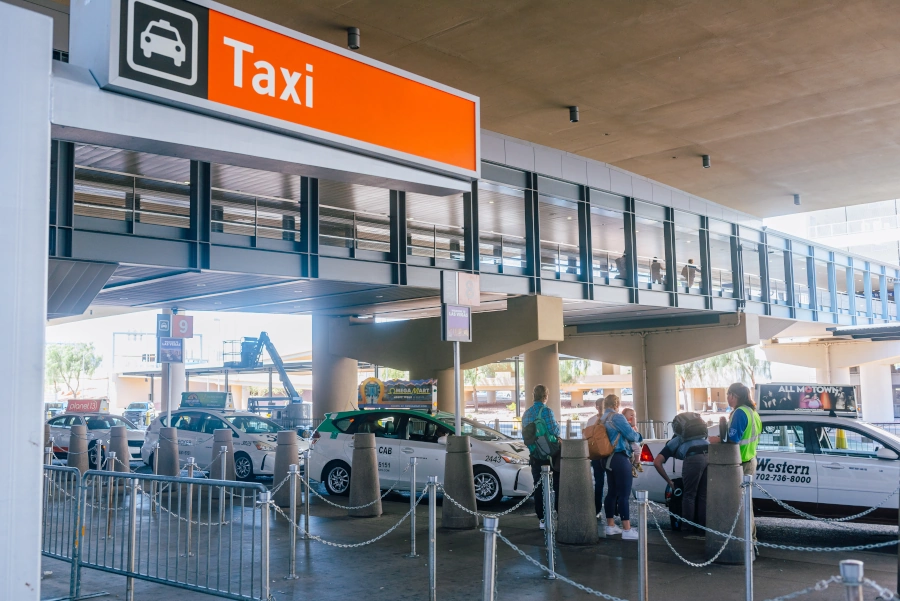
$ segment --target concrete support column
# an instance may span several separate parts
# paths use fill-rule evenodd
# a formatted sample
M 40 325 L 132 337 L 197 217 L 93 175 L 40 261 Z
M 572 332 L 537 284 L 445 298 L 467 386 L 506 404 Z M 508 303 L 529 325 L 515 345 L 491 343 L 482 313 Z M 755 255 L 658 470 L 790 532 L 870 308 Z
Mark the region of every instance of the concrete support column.
M 678 406 L 676 382 L 676 371 L 674 365 L 654 366 L 656 365 L 646 365 L 646 375 L 642 365 L 635 365 L 632 370 L 633 392 L 633 401 L 638 421 L 650 420 L 671 421 L 678 412 Z M 645 381 L 646 383 L 646 398 L 645 395 Z
M 488 404 L 492 404 L 496 403 L 496 398 L 497 394 L 496 391 L 490 390 L 486 392 L 486 403 Z
M 873 423 L 894 422 L 893 399 L 893 390 L 890 364 L 884 364 L 870 363 L 859 365 L 860 379 L 860 390 L 862 417 L 865 421 Z
M 43 430 L 44 350 L 47 313 L 47 263 L 49 221 L 51 56 L 54 24 L 49 17 L 0 2 L 0 71 L 3 75 L 4 90 L 0 97 L 0 212 L 0 278 L 4 288 L 0 298 L 0 322 L 7 339 L 0 349 L 0 377 L 6 385 L 6 398 L 17 400 L 5 403 L 9 456 L 0 467 L 0 541 L 0 598 L 33 601 L 40 599 L 41 559 L 41 502 L 43 450 Z
M 357 408 L 358 364 L 356 360 L 330 354 L 330 327 L 333 320 L 340 319 L 314 314 L 312 322 L 313 370 L 313 384 L 315 391 L 313 399 L 313 418 L 322 418 L 326 413 L 351 410 Z
M 437 380 L 437 406 L 439 411 L 443 411 L 451 413 L 455 413 L 455 402 L 454 371 L 452 368 L 435 372 L 434 376 Z M 465 415 L 465 405 L 466 399 L 465 394 L 461 394 L 461 410 L 463 415 Z M 461 369 L 460 374 L 460 390 L 464 390 L 464 379 L 463 372 Z
M 584 390 L 574 390 L 570 392 L 571 396 L 571 403 L 572 407 L 579 407 L 583 406 L 584 402 Z
M 823 384 L 846 385 L 850 385 L 851 381 L 850 376 L 850 367 L 837 367 L 832 365 L 827 367 L 825 366 L 816 368 L 816 383 Z
M 525 400 L 522 406 L 523 410 L 533 405 L 533 387 L 539 384 L 547 386 L 549 392 L 547 405 L 559 419 L 560 413 L 560 388 L 559 365 L 558 344 L 552 344 L 545 347 L 524 354 L 525 384 Z

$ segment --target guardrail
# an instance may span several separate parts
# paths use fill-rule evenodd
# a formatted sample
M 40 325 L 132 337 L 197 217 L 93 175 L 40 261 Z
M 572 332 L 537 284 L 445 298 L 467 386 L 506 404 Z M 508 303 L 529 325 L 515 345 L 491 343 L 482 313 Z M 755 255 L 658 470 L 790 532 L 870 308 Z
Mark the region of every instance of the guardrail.
M 133 600 L 135 578 L 237 600 L 267 601 L 270 597 L 268 571 L 269 539 L 269 492 L 262 484 L 192 478 L 182 478 L 90 469 L 81 476 L 76 468 L 45 466 L 42 548 L 43 555 L 71 563 L 70 597 L 81 598 L 80 576 L 82 566 L 126 577 L 126 599 Z M 116 465 L 114 459 L 108 462 L 111 468 Z

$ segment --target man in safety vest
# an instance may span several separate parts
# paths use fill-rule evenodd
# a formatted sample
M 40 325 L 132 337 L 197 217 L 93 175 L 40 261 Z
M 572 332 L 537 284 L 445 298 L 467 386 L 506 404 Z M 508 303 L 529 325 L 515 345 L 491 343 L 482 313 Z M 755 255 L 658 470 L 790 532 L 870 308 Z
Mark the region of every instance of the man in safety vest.
M 744 475 L 755 475 L 757 466 L 756 453 L 760 435 L 762 430 L 762 423 L 754 402 L 751 397 L 749 388 L 741 383 L 734 383 L 728 388 L 726 399 L 732 411 L 728 426 L 726 442 L 735 443 L 739 445 L 741 463 Z M 753 540 L 756 540 L 755 519 L 752 526 Z M 720 442 L 720 437 L 710 437 L 710 442 Z

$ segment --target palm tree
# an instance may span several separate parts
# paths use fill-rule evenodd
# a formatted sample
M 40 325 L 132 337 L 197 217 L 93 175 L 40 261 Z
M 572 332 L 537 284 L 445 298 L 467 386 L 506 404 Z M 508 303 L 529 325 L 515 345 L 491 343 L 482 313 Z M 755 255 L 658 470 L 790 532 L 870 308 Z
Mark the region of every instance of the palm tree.
M 676 366 L 676 374 L 679 379 L 680 387 L 683 397 L 685 411 L 690 411 L 692 406 L 688 397 L 688 383 L 700 383 L 705 379 L 706 371 L 706 362 L 702 360 Z
M 473 387 L 473 399 L 476 412 L 478 409 L 478 391 L 477 387 L 479 383 L 483 383 L 485 379 L 495 377 L 496 371 L 492 365 L 485 365 L 464 371 L 464 382 L 465 384 Z
M 771 377 L 771 365 L 769 361 L 760 358 L 756 352 L 756 347 L 749 347 L 713 357 L 706 360 L 709 370 L 720 375 L 725 375 L 728 381 L 739 381 L 755 388 L 757 377 Z
M 560 360 L 559 370 L 560 376 L 560 382 L 570 384 L 575 383 L 586 374 L 591 361 L 584 359 Z

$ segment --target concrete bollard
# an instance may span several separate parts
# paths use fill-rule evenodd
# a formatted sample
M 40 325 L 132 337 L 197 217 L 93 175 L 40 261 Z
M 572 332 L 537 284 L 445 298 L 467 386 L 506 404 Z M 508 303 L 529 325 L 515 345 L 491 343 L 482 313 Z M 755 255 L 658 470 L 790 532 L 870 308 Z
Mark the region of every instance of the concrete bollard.
M 707 510 L 707 527 L 725 533 L 730 531 L 741 502 L 741 487 L 743 475 L 741 466 L 739 446 L 731 443 L 715 443 L 709 445 L 707 477 L 707 498 L 715 511 Z M 731 564 L 742 564 L 744 560 L 744 548 L 740 541 L 730 540 L 716 563 Z M 723 537 L 707 532 L 705 548 L 707 558 L 713 557 L 721 547 L 724 541 Z M 733 531 L 733 536 L 743 536 L 743 511 Z
M 176 428 L 167 427 L 160 429 L 159 436 L 159 446 L 156 452 L 159 454 L 158 460 L 158 474 L 161 475 L 176 477 L 180 475 L 179 450 Z
M 349 507 L 362 507 L 359 509 L 349 509 L 347 514 L 351 517 L 379 517 L 382 513 L 382 508 L 375 437 L 373 433 L 358 433 L 353 436 L 354 449 L 353 449 L 349 496 Z
M 231 429 L 214 429 L 213 454 L 215 458 L 211 465 L 209 476 L 212 479 L 222 479 L 222 461 L 225 461 L 225 479 L 232 481 L 236 479 L 235 473 L 234 460 L 233 435 Z M 223 446 L 228 448 L 224 456 L 220 456 L 220 451 Z
M 567 509 L 558 511 L 558 523 L 556 536 L 557 542 L 569 544 L 595 544 L 599 541 L 598 524 L 594 511 L 592 473 L 588 453 L 588 441 L 580 439 L 561 439 L 560 474 L 558 488 L 559 507 Z
M 476 511 L 477 507 L 475 494 L 473 469 L 470 451 L 469 436 L 454 436 L 447 437 L 447 449 L 445 457 L 445 480 L 443 486 L 446 494 L 471 511 Z M 458 507 L 450 501 L 445 498 L 442 508 L 442 527 L 450 529 L 477 529 L 478 521 L 477 516 L 471 514 Z
M 295 430 L 285 430 L 277 433 L 277 443 L 274 466 L 273 485 L 278 486 L 288 476 L 289 465 L 299 465 L 299 440 Z M 290 507 L 290 483 L 286 482 L 278 489 L 273 498 L 276 505 L 280 507 Z M 351 473 L 355 472 L 356 465 L 354 452 L 354 468 Z
M 112 426 L 110 430 L 109 451 L 116 453 L 116 460 L 113 470 L 119 472 L 130 472 L 130 454 L 128 446 L 127 430 L 125 426 Z
M 83 475 L 89 468 L 89 460 L 87 452 L 88 445 L 87 434 L 87 427 L 84 425 L 72 425 L 70 431 L 70 437 L 68 449 L 68 454 L 67 465 L 71 467 L 76 467 Z

